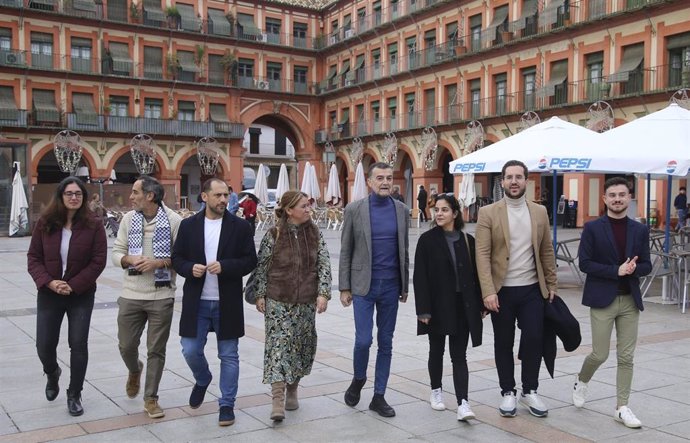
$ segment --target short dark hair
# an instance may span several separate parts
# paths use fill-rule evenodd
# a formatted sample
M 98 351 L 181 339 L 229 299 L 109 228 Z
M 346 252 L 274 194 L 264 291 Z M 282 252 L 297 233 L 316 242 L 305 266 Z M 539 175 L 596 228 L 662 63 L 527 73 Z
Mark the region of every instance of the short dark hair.
M 463 215 L 460 206 L 459 202 L 455 196 L 451 193 L 437 194 L 434 205 L 441 200 L 446 201 L 453 212 L 458 212 L 457 216 L 454 220 L 454 229 L 457 231 L 462 231 L 464 224 Z M 437 226 L 434 218 L 431 223 L 431 226 Z
M 523 168 L 525 178 L 529 177 L 528 176 L 528 169 L 526 165 L 522 162 L 518 160 L 508 160 L 503 166 L 501 172 L 501 178 L 503 179 L 505 176 L 506 170 L 508 167 L 515 166 L 519 166 Z
M 371 178 L 373 176 L 373 172 L 375 168 L 384 169 L 391 169 L 392 171 L 393 167 L 389 164 L 384 162 L 376 162 L 370 166 L 368 170 L 367 177 L 367 178 Z
M 684 187 L 680 187 L 679 190 L 684 191 L 687 189 Z
M 153 177 L 146 175 L 140 175 L 135 181 L 142 181 L 142 191 L 145 195 L 149 193 L 153 193 L 154 195 L 153 202 L 159 205 L 163 202 L 165 191 L 162 185 L 158 180 Z
M 625 185 L 628 190 L 629 193 L 632 193 L 632 190 L 630 184 L 627 179 L 623 177 L 617 176 L 619 177 L 614 177 L 610 178 L 605 182 L 604 187 L 604 193 L 607 193 L 606 192 L 610 187 L 620 185 Z
M 222 180 L 218 178 L 214 177 L 207 179 L 204 183 L 202 188 L 202 192 L 207 193 L 209 192 L 211 188 L 213 183 L 216 182 L 223 183 L 221 184 L 226 185 L 226 183 Z

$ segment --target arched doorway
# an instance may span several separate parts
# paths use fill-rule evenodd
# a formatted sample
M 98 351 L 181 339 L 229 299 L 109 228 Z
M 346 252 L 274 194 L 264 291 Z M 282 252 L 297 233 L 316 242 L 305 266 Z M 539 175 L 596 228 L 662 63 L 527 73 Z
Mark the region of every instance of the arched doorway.
M 336 157 L 335 165 L 338 173 L 338 177 L 341 191 L 342 202 L 349 202 L 348 170 L 347 163 L 341 157 Z
M 454 176 L 450 173 L 449 169 L 449 165 L 453 160 L 451 153 L 447 150 L 443 149 L 440 153 L 440 166 L 442 174 L 442 193 L 446 193 L 450 192 L 456 195 L 454 188 Z
M 128 150 L 122 154 L 116 161 L 113 167 L 113 171 L 115 171 L 116 179 L 117 183 L 126 184 L 133 184 L 140 175 Z M 154 169 L 150 175 L 158 179 L 160 178 L 160 169 L 157 160 L 154 164 Z
M 194 210 L 200 209 L 202 203 L 198 202 L 202 186 L 205 181 L 213 177 L 223 178 L 223 173 L 222 162 L 219 161 L 215 175 L 207 175 L 202 172 L 197 155 L 191 155 L 183 164 L 180 170 L 180 206 Z M 242 190 L 235 184 L 233 191 L 238 193 Z
M 399 150 L 398 155 L 398 163 L 400 171 L 402 174 L 402 182 L 400 185 L 400 192 L 406 204 L 411 207 L 413 200 L 413 188 L 412 183 L 413 165 L 410 157 L 405 150 Z

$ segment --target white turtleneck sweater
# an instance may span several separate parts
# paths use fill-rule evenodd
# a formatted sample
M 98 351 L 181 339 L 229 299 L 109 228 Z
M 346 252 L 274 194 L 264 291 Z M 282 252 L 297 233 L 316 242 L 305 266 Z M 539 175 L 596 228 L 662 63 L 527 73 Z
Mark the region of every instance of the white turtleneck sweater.
M 534 254 L 531 241 L 532 235 L 531 219 L 525 197 L 524 195 L 518 199 L 504 198 L 506 202 L 508 216 L 510 239 L 510 258 L 507 271 L 503 285 L 508 287 L 519 286 L 527 286 L 538 282 Z

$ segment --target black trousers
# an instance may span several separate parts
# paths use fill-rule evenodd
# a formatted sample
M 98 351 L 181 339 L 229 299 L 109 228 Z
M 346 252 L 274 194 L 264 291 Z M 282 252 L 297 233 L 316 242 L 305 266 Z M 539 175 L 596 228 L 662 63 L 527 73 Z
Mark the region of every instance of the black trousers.
M 443 360 L 445 348 L 446 336 L 449 337 L 449 348 L 453 371 L 453 380 L 456 398 L 459 405 L 463 399 L 468 400 L 468 367 L 466 357 L 466 353 L 469 337 L 469 329 L 466 321 L 464 321 L 464 312 L 458 312 L 458 333 L 453 335 L 438 334 L 428 333 L 430 347 L 428 361 L 428 369 L 430 377 L 431 389 L 442 388 Z
M 421 204 L 419 208 L 420 210 L 420 222 L 425 222 L 429 220 L 429 219 L 426 212 L 426 206 L 421 206 Z
M 70 349 L 70 377 L 69 392 L 74 393 L 80 393 L 83 387 L 88 361 L 88 340 L 90 324 L 94 303 L 94 294 L 63 296 L 48 290 L 39 290 L 37 298 L 37 325 L 36 342 L 37 352 L 45 373 L 53 373 L 57 367 L 57 349 L 62 321 L 66 313 L 68 321 L 68 341 Z
M 536 391 L 538 387 L 539 371 L 542 357 L 543 335 L 544 301 L 538 283 L 533 285 L 514 287 L 503 287 L 498 294 L 500 308 L 498 313 L 492 312 L 491 315 L 494 333 L 494 344 L 495 358 L 501 391 L 502 395 L 509 392 L 515 392 L 514 363 L 514 356 L 513 351 L 515 336 L 515 321 L 521 330 L 520 347 L 520 356 L 522 364 L 522 371 L 521 378 L 523 391 Z

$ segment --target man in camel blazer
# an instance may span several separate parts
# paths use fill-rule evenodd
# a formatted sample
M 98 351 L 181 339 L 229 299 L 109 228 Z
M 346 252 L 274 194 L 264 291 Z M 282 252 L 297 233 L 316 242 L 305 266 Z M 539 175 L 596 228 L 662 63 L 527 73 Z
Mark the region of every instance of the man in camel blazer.
M 476 240 L 476 263 L 485 308 L 491 312 L 494 335 L 494 352 L 503 400 L 499 408 L 500 416 L 513 417 L 517 412 L 513 353 L 516 319 L 521 330 L 520 353 L 522 364 L 522 392 L 520 400 L 534 416 L 545 417 L 549 410 L 537 394 L 539 371 L 542 358 L 544 315 L 544 299 L 552 300 L 557 290 L 556 266 L 547 213 L 544 207 L 526 200 L 525 195 L 528 171 L 524 163 L 512 159 L 503 166 L 501 182 L 506 196 L 496 203 L 480 208 L 475 234 Z

